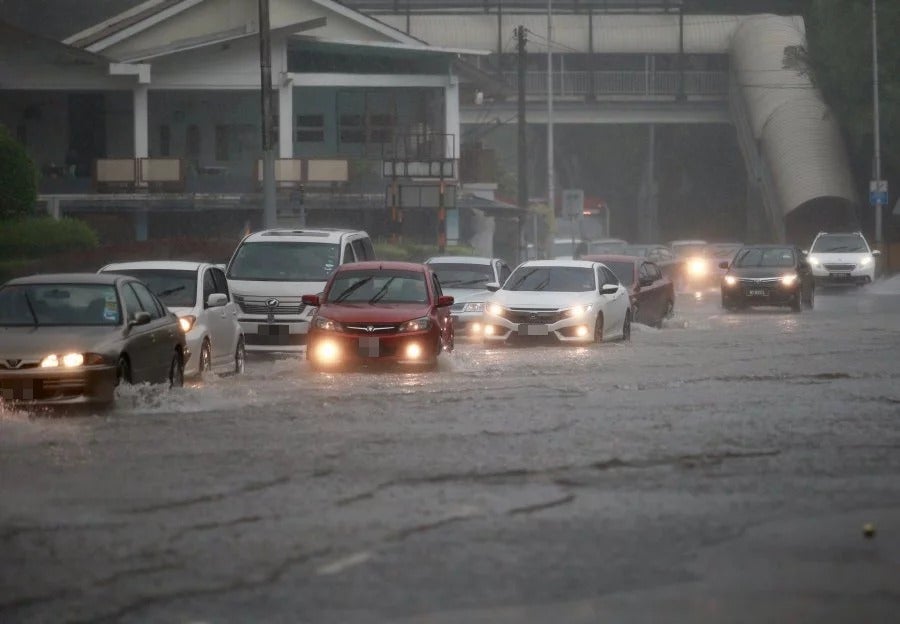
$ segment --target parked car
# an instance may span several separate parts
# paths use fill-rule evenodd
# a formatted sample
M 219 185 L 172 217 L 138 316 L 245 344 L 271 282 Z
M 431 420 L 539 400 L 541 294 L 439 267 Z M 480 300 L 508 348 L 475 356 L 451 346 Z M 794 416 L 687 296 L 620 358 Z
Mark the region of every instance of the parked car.
M 674 287 L 670 279 L 664 276 L 656 264 L 641 257 L 610 255 L 590 255 L 582 259 L 601 263 L 612 271 L 621 283 L 629 292 L 633 318 L 635 322 L 656 327 L 661 327 L 664 319 L 670 318 L 673 314 L 675 298 Z
M 190 368 L 185 371 L 189 374 L 200 374 L 209 371 L 243 373 L 245 360 L 245 346 L 240 324 L 237 319 L 237 309 L 230 295 L 224 271 L 215 265 L 196 262 L 162 261 L 145 261 L 109 264 L 100 269 L 100 273 L 116 273 L 128 275 L 143 281 L 158 298 L 173 312 L 177 315 L 189 349 L 196 355 Z
M 19 401 L 52 404 L 79 403 L 112 404 L 116 386 L 121 383 L 164 383 L 176 387 L 183 385 L 184 366 L 191 356 L 178 320 L 140 281 L 123 274 L 41 274 L 12 280 L 0 287 L 0 401 Z
M 871 249 L 863 235 L 859 231 L 850 233 L 818 233 L 810 248 L 807 259 L 817 284 L 824 285 L 856 285 L 861 286 L 874 280 L 877 259 L 880 255 L 880 251 Z
M 590 343 L 619 338 L 625 340 L 630 339 L 632 314 L 627 290 L 607 267 L 595 262 L 571 260 L 526 261 L 516 269 L 501 288 L 497 289 L 486 306 L 483 333 L 486 342 L 505 342 L 511 340 L 548 340 L 565 343 Z
M 742 247 L 731 263 L 722 262 L 720 267 L 728 269 L 721 286 L 722 306 L 728 310 L 737 310 L 751 306 L 790 306 L 794 312 L 801 312 L 804 305 L 811 309 L 814 305 L 815 283 L 811 269 L 800 249 L 791 246 L 777 245 L 754 245 Z
M 489 284 L 502 285 L 511 273 L 509 266 L 503 260 L 496 258 L 457 256 L 444 256 L 427 259 L 426 264 L 437 274 L 444 294 L 451 296 L 455 299 L 451 310 L 454 332 L 459 335 L 480 336 L 485 302 L 491 294 L 487 288 Z
M 228 264 L 226 275 L 229 287 L 239 310 L 239 320 L 248 352 L 302 352 L 306 347 L 307 335 L 314 310 L 301 302 L 303 293 L 321 293 L 328 279 L 339 266 L 347 263 L 375 259 L 375 251 L 369 236 L 363 231 L 328 229 L 273 229 L 254 233 L 245 237 L 237 247 Z
M 454 330 L 450 314 L 453 297 L 444 294 L 436 274 L 428 265 L 400 262 L 365 262 L 343 265 L 333 274 L 322 294 L 307 294 L 303 296 L 304 304 L 315 309 L 306 356 L 315 370 L 328 370 L 352 365 L 380 363 L 434 367 L 441 352 L 454 350 Z

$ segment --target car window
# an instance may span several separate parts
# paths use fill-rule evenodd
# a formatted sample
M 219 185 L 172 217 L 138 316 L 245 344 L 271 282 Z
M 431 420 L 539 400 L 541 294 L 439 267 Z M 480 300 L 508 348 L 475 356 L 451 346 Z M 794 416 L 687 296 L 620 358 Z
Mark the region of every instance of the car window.
M 517 291 L 574 292 L 588 292 L 596 290 L 596 283 L 594 270 L 588 267 L 554 266 L 521 266 L 514 271 L 504 286 L 504 290 Z
M 142 309 L 150 314 L 152 320 L 162 318 L 164 314 L 152 293 L 140 282 L 131 282 L 130 285 L 133 289 L 140 303 Z
M 626 286 L 631 286 L 634 281 L 634 265 L 632 261 L 608 261 L 604 263 L 617 279 L 617 283 L 620 283 Z M 605 279 L 604 275 L 601 271 L 601 278 Z
M 771 267 L 784 268 L 793 267 L 795 262 L 795 256 L 794 251 L 790 248 L 746 248 L 739 253 L 734 262 L 734 267 Z
M 202 302 L 205 307 L 211 293 L 212 295 L 217 291 L 216 286 L 211 269 L 207 269 L 204 271 L 203 282 L 203 298 Z
M 500 264 L 500 270 L 499 282 L 502 286 L 509 277 L 511 273 L 510 267 L 504 263 Z
M 227 278 L 237 280 L 270 281 L 326 281 L 338 265 L 341 248 L 338 244 L 308 241 L 286 241 L 276 242 L 267 241 L 243 243 L 237 250 L 228 268 Z
M 38 326 L 42 325 L 73 326 L 118 325 L 121 321 L 119 302 L 114 287 L 109 284 L 28 284 L 8 285 L 0 289 L 0 326 Z
M 228 286 L 223 270 L 216 268 L 211 269 L 216 286 L 216 292 L 224 294 L 230 299 L 230 294 Z
M 375 250 L 371 241 L 369 238 L 362 238 L 362 244 L 365 251 L 365 259 L 370 260 L 375 260 L 376 258 Z
M 814 253 L 852 253 L 869 252 L 868 246 L 862 235 L 858 234 L 830 234 L 817 237 L 810 251 Z
M 604 279 L 604 284 L 610 284 L 619 285 L 620 281 L 612 271 L 607 267 L 603 266 L 601 269 Z
M 142 311 L 143 309 L 139 300 L 130 283 L 123 286 L 122 291 L 122 295 L 126 311 L 126 318 L 129 319 L 133 318 L 136 313 Z
M 492 267 L 488 264 L 459 263 L 451 262 L 429 263 L 429 267 L 439 276 L 443 285 L 449 288 L 461 288 L 474 289 L 485 288 L 486 284 L 492 282 L 494 278 Z
M 346 243 L 344 247 L 342 263 L 351 263 L 357 260 L 362 260 L 362 258 L 355 258 L 352 248 L 350 243 Z
M 362 261 L 368 259 L 361 239 L 358 239 L 351 242 L 351 244 L 357 261 Z

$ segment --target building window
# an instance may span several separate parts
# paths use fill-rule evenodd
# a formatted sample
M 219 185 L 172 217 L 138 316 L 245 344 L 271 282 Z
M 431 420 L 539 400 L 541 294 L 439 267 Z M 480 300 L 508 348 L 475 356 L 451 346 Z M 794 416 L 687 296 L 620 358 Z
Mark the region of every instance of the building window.
M 325 142 L 325 128 L 324 115 L 310 114 L 306 115 L 297 115 L 296 132 L 295 140 L 298 142 Z
M 171 153 L 171 133 L 169 125 L 162 125 L 159 129 L 159 152 L 161 157 L 168 157 Z
M 353 143 L 360 144 L 365 143 L 366 134 L 363 115 L 355 114 L 342 114 L 340 117 L 340 141 L 343 143 Z
M 393 115 L 389 114 L 373 114 L 369 116 L 369 141 L 372 143 L 389 143 L 393 142 L 395 121 Z

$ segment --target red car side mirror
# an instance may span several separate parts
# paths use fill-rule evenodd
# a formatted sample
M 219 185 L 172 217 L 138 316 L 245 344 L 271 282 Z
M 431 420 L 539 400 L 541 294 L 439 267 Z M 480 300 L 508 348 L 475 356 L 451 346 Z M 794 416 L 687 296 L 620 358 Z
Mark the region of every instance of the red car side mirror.
M 437 302 L 437 307 L 448 307 L 454 305 L 454 297 L 445 295 L 443 295 L 438 297 Z
M 302 303 L 307 306 L 316 307 L 320 307 L 320 299 L 318 295 L 302 295 Z

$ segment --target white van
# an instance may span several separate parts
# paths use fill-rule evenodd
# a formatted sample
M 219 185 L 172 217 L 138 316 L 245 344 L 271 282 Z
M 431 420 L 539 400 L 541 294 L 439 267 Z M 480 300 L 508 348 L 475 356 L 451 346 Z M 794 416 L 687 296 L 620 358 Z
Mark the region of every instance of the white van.
M 273 229 L 253 233 L 245 237 L 238 246 L 228 264 L 226 273 L 229 287 L 239 310 L 238 319 L 244 334 L 247 352 L 302 352 L 305 348 L 310 319 L 315 310 L 304 306 L 301 300 L 302 295 L 320 293 L 334 270 L 341 264 L 375 259 L 375 251 L 368 234 L 363 231 L 328 229 Z

